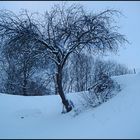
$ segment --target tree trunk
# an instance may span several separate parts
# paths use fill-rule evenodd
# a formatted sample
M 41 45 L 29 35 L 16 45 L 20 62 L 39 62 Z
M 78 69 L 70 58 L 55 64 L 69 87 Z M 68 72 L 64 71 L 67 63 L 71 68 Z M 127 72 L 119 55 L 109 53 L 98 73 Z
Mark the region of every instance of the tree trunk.
M 67 100 L 63 91 L 62 82 L 62 67 L 59 65 L 57 65 L 57 70 L 56 77 L 57 91 L 60 96 L 62 100 L 62 104 L 63 103 L 65 107 L 67 112 L 70 112 L 72 110 L 72 106 L 70 105 L 68 100 Z
M 23 95 L 26 96 L 27 96 L 27 80 L 26 73 L 26 69 L 24 69 L 23 74 Z
M 27 90 L 26 85 L 27 87 L 27 82 L 28 81 L 24 80 L 23 89 L 23 95 L 26 96 L 27 96 Z
M 54 86 L 55 90 L 55 95 L 58 95 L 58 91 L 56 78 L 57 75 L 55 75 L 54 77 L 53 75 L 54 84 L 55 88 Z

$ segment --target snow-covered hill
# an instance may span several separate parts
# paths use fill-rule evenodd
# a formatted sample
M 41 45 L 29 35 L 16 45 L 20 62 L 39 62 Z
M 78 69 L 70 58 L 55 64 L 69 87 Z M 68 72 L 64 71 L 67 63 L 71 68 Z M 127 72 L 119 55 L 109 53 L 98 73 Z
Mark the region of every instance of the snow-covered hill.
M 122 91 L 117 95 L 111 99 L 107 102 L 96 108 L 87 110 L 78 115 L 79 116 L 74 117 L 72 112 L 65 114 L 61 114 L 62 108 L 60 97 L 55 95 L 53 96 L 31 97 L 16 96 L 12 95 L 8 95 L 0 94 L 0 138 L 61 138 L 140 138 L 140 108 L 139 110 L 140 104 L 140 73 L 135 75 L 126 75 L 117 77 L 113 77 L 122 85 Z M 69 94 L 68 97 L 72 99 L 76 103 L 79 96 L 78 94 Z

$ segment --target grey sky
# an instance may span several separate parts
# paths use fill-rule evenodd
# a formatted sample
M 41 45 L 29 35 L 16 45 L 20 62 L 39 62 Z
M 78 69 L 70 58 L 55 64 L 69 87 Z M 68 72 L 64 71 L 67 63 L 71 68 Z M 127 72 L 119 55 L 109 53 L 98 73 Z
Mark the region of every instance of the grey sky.
M 127 44 L 122 48 L 120 48 L 120 50 L 118 54 L 116 55 L 110 55 L 109 58 L 112 59 L 116 60 L 121 63 L 125 64 L 130 68 L 140 68 L 140 47 L 139 43 L 140 39 L 139 32 L 140 34 L 140 2 L 138 1 L 92 1 L 70 1 L 68 2 L 69 4 L 74 3 L 78 3 L 82 4 L 85 8 L 86 10 L 99 11 L 110 8 L 116 9 L 121 11 L 125 16 L 124 18 L 123 16 L 117 19 L 117 24 L 121 27 L 120 30 L 121 33 L 127 36 L 127 38 L 130 42 L 132 44 Z M 63 1 L 0 1 L 0 9 L 8 9 L 16 12 L 20 10 L 21 9 L 27 9 L 32 12 L 36 12 L 36 11 L 40 12 L 44 12 L 47 8 L 47 11 L 52 5 L 57 3 L 61 3 Z

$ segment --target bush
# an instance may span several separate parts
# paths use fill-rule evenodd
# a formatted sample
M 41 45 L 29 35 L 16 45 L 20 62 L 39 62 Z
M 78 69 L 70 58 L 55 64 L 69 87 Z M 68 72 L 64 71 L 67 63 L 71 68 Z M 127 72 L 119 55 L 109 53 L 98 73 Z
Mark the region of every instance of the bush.
M 85 105 L 88 106 L 95 107 L 101 104 L 114 96 L 118 92 L 121 90 L 120 86 L 117 82 L 113 80 L 107 75 L 103 73 L 100 73 L 100 75 L 98 75 L 98 78 L 94 85 L 87 90 L 90 92 L 85 93 L 82 95 L 85 102 Z

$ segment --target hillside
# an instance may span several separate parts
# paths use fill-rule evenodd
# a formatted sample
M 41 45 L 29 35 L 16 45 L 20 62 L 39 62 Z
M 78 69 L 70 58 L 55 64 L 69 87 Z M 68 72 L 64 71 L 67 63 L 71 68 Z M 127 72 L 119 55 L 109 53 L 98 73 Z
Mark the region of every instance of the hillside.
M 139 110 L 140 102 L 140 74 L 135 74 L 137 75 L 131 74 L 133 75 L 126 75 L 115 77 L 114 78 L 121 84 L 122 90 L 121 92 L 107 102 L 96 108 L 87 110 L 78 115 L 74 117 L 72 112 L 65 114 L 61 114 L 62 108 L 60 97 L 56 95 L 36 97 L 30 97 L 18 96 L 12 95 L 0 94 L 0 138 L 61 138 L 140 138 L 140 108 Z M 72 94 L 68 94 L 68 97 L 72 99 L 76 105 L 78 101 L 79 95 L 80 94 Z

